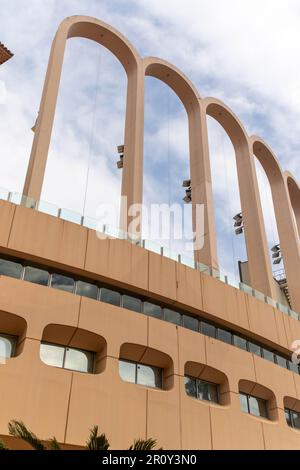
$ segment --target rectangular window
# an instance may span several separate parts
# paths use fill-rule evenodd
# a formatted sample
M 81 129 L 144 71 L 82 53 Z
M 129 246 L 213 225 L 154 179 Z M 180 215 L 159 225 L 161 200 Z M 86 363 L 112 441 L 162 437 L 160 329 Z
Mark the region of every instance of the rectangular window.
M 163 370 L 160 368 L 139 363 L 123 360 L 119 360 L 119 370 L 120 376 L 124 381 L 141 385 L 154 388 L 162 388 L 162 374 Z
M 215 338 L 216 336 L 216 329 L 214 325 L 207 323 L 203 321 L 201 321 L 201 333 L 207 336 Z
M 184 327 L 191 330 L 199 332 L 199 321 L 197 318 L 187 315 L 183 315 L 183 327 Z
M 73 278 L 59 274 L 53 273 L 51 277 L 51 287 L 54 288 L 68 292 L 73 293 L 75 288 L 75 282 Z
M 15 278 L 20 279 L 22 274 L 23 268 L 22 264 L 4 259 L 0 259 L 0 275 L 4 275 L 6 276 Z
M 197 393 L 198 399 L 212 402 L 217 403 L 219 402 L 218 389 L 218 385 L 200 380 L 201 379 L 197 379 Z
M 287 360 L 281 356 L 280 355 L 276 355 L 276 363 L 280 366 L 284 368 L 287 368 Z
M 264 348 L 262 348 L 263 354 L 263 358 L 270 361 L 274 363 L 275 361 L 274 354 L 270 351 Z
M 248 342 L 248 348 L 249 352 L 250 352 L 258 356 L 261 356 L 262 354 L 261 347 L 256 344 L 249 341 Z
M 185 379 L 185 388 L 187 395 L 192 397 L 197 398 L 197 390 L 196 379 L 192 377 L 186 376 Z
M 144 314 L 160 319 L 162 319 L 162 309 L 159 305 L 146 301 L 148 302 L 144 302 L 143 306 L 143 310 Z
M 13 356 L 14 355 L 17 339 L 17 337 L 9 335 L 4 334 L 0 334 L 0 358 L 8 358 Z
M 97 299 L 98 295 L 98 289 L 97 285 L 82 281 L 77 281 L 76 286 L 76 294 L 82 296 L 87 297 L 93 299 Z
M 180 313 L 170 309 L 166 308 L 164 308 L 164 320 L 180 326 L 181 324 L 181 315 Z
M 241 409 L 242 411 L 247 413 L 258 417 L 262 417 L 268 419 L 267 401 L 263 399 L 249 395 L 241 393 L 240 394 L 240 403 Z
M 229 331 L 219 328 L 217 330 L 217 339 L 219 339 L 221 341 L 225 342 L 229 344 L 232 344 L 232 335 Z
M 121 379 L 127 382 L 134 383 L 136 383 L 136 363 L 131 362 L 123 360 L 119 360 L 119 372 Z
M 155 388 L 162 388 L 162 370 L 159 368 L 141 364 L 137 364 L 137 384 Z
M 101 301 L 117 306 L 120 306 L 121 295 L 117 291 L 102 287 L 101 289 L 100 298 Z
M 219 403 L 219 385 L 196 378 L 188 376 L 185 376 L 185 388 L 187 395 L 196 398 L 200 400 L 208 401 L 216 403 Z
M 64 357 L 65 351 L 65 347 L 52 344 L 42 343 L 40 347 L 40 357 L 43 362 L 48 365 L 62 368 L 63 366 Z
M 24 276 L 24 280 L 30 282 L 45 286 L 48 286 L 49 280 L 49 272 L 45 270 L 30 266 L 26 266 L 25 269 Z
M 127 295 L 123 295 L 123 305 L 122 303 L 123 308 L 124 308 L 140 313 L 141 311 L 141 300 L 135 297 Z
M 235 346 L 241 348 L 239 349 L 247 350 L 247 341 L 243 338 L 239 336 L 235 335 L 233 335 L 233 343 Z
M 294 363 L 291 361 L 287 361 L 288 363 L 289 370 L 290 370 L 298 374 L 299 374 L 299 368 L 298 364 Z
M 291 417 L 292 423 L 294 428 L 299 429 L 300 429 L 300 413 L 293 410 L 291 410 Z
M 94 354 L 90 352 L 71 348 L 66 347 L 66 350 L 63 367 L 67 369 L 73 370 L 75 371 L 92 373 L 94 364 Z
M 291 414 L 291 410 L 287 409 L 285 409 L 285 415 L 286 421 L 288 425 L 288 426 L 293 427 L 292 423 Z

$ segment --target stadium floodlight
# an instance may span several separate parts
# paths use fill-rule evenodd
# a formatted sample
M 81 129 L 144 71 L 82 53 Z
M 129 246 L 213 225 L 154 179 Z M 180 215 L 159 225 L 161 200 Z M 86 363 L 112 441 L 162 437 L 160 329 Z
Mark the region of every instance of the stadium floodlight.
M 119 145 L 118 147 L 117 145 L 117 150 L 119 154 L 125 153 L 124 152 L 125 146 L 123 145 Z
M 272 252 L 279 252 L 280 250 L 280 244 L 275 244 L 277 245 L 274 245 L 271 249 Z
M 237 214 L 233 217 L 233 220 L 238 221 L 242 220 L 243 219 L 242 214 L 242 212 L 241 212 Z
M 120 159 L 117 163 L 117 167 L 118 169 L 122 169 L 123 167 L 123 161 L 124 155 L 120 155 Z
M 184 180 L 182 184 L 182 187 L 190 187 L 191 185 L 191 181 L 189 178 L 188 180 Z
M 282 262 L 282 257 L 280 257 L 276 259 L 273 261 L 273 265 L 274 263 L 275 265 L 280 264 L 281 260 Z
M 235 230 L 235 234 L 238 235 L 243 233 L 243 226 L 240 227 Z

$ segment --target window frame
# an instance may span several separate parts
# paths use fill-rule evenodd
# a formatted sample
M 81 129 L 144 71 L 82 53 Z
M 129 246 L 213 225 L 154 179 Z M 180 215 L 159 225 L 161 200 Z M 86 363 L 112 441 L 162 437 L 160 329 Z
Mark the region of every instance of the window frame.
M 220 384 L 199 378 L 200 377 L 194 377 L 190 375 L 186 374 L 185 375 L 184 377 L 195 381 L 196 395 L 196 397 L 192 395 L 189 395 L 186 390 L 186 382 L 185 385 L 185 391 L 188 397 L 194 398 L 200 401 L 206 402 L 208 403 L 212 403 L 216 405 L 220 405 Z M 211 400 L 207 400 L 199 397 L 199 385 L 200 383 L 208 385 L 213 386 L 217 389 L 216 390 L 217 401 Z
M 119 358 L 119 365 L 121 361 L 123 364 L 124 362 L 132 364 L 134 364 L 135 368 L 135 379 L 134 383 L 123 379 L 122 378 L 120 374 L 120 369 L 119 371 L 119 375 L 122 381 L 134 385 L 138 385 L 142 387 L 146 387 L 148 388 L 160 390 L 164 390 L 164 369 L 158 366 L 154 366 L 147 364 L 121 358 Z M 149 385 L 141 384 L 138 381 L 138 366 L 142 366 L 149 367 L 158 371 L 159 371 L 160 379 L 160 386 L 158 387 Z
M 41 362 L 47 366 L 70 371 L 75 372 L 89 374 L 95 374 L 95 368 L 96 360 L 95 362 L 96 355 L 97 354 L 93 351 L 86 350 L 81 348 L 72 347 L 61 344 L 54 343 L 47 341 L 41 341 L 40 344 L 40 349 L 42 345 L 48 345 L 63 348 L 64 352 L 63 353 L 62 363 L 62 367 L 58 366 L 54 366 L 49 364 L 47 364 L 40 358 Z M 67 350 L 75 350 L 83 353 L 87 353 L 92 355 L 92 364 L 91 371 L 87 370 L 88 371 L 83 371 L 67 368 L 65 366 L 65 362 L 66 358 Z
M 243 396 L 246 397 L 247 407 L 247 415 L 248 414 L 257 418 L 265 419 L 270 421 L 269 411 L 268 406 L 268 400 L 263 399 L 254 395 L 249 394 L 239 391 L 239 396 Z M 250 398 L 254 398 L 255 400 L 259 400 L 264 403 L 266 414 L 266 416 L 258 415 L 251 413 L 250 400 Z M 240 408 L 243 413 L 246 413 L 245 411 L 243 411 L 240 403 Z

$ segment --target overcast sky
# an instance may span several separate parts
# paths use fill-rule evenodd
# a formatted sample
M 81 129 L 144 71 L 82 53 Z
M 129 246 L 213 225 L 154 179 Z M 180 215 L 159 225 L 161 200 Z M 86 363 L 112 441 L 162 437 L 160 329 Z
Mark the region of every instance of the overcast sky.
M 18 192 L 22 190 L 33 137 L 31 130 L 36 118 L 52 40 L 59 23 L 67 16 L 84 14 L 98 18 L 110 24 L 126 35 L 142 56 L 158 56 L 171 62 L 182 70 L 194 83 L 202 96 L 214 96 L 224 101 L 241 118 L 249 134 L 258 134 L 270 144 L 284 168 L 291 170 L 300 181 L 299 147 L 300 143 L 300 2 L 296 0 L 162 0 L 43 0 L 0 0 L 0 40 L 15 54 L 13 59 L 0 68 L 0 108 L 1 112 L 0 143 L 1 170 L 0 186 Z M 93 217 L 100 202 L 119 199 L 121 172 L 116 169 L 116 145 L 123 143 L 126 90 L 126 75 L 118 61 L 102 47 L 84 39 L 72 39 L 68 42 L 42 199 L 58 205 Z M 164 84 L 152 78 L 146 78 L 144 198 L 146 202 L 180 202 L 183 195 L 181 181 L 189 176 L 187 119 L 180 101 Z M 245 259 L 244 238 L 233 235 L 232 218 L 240 209 L 233 149 L 223 130 L 210 119 L 209 133 L 219 250 L 222 268 L 232 275 L 237 275 L 237 259 Z M 278 240 L 268 183 L 261 168 L 257 165 L 269 244 L 273 246 Z M 181 249 L 176 242 L 171 242 L 171 249 Z

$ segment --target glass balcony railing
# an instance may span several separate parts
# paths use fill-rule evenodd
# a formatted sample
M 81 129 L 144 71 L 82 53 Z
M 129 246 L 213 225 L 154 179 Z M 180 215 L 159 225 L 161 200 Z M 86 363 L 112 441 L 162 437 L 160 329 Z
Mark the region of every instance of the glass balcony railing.
M 108 225 L 99 225 L 98 219 L 85 216 L 67 209 L 60 208 L 53 204 L 43 201 L 36 201 L 17 192 L 12 192 L 0 187 L 0 199 L 40 211 L 41 212 L 80 225 L 93 230 L 97 230 L 111 238 L 125 239 L 131 243 L 142 247 L 149 251 L 156 253 L 167 258 L 171 259 L 191 268 L 195 269 L 204 274 L 215 278 L 222 282 L 227 284 L 277 309 L 295 319 L 300 321 L 300 315 L 286 306 L 245 284 L 238 281 L 215 269 L 198 262 L 195 262 L 194 258 L 172 251 L 168 247 L 163 247 L 151 240 L 141 240 L 135 236 L 126 233 Z

